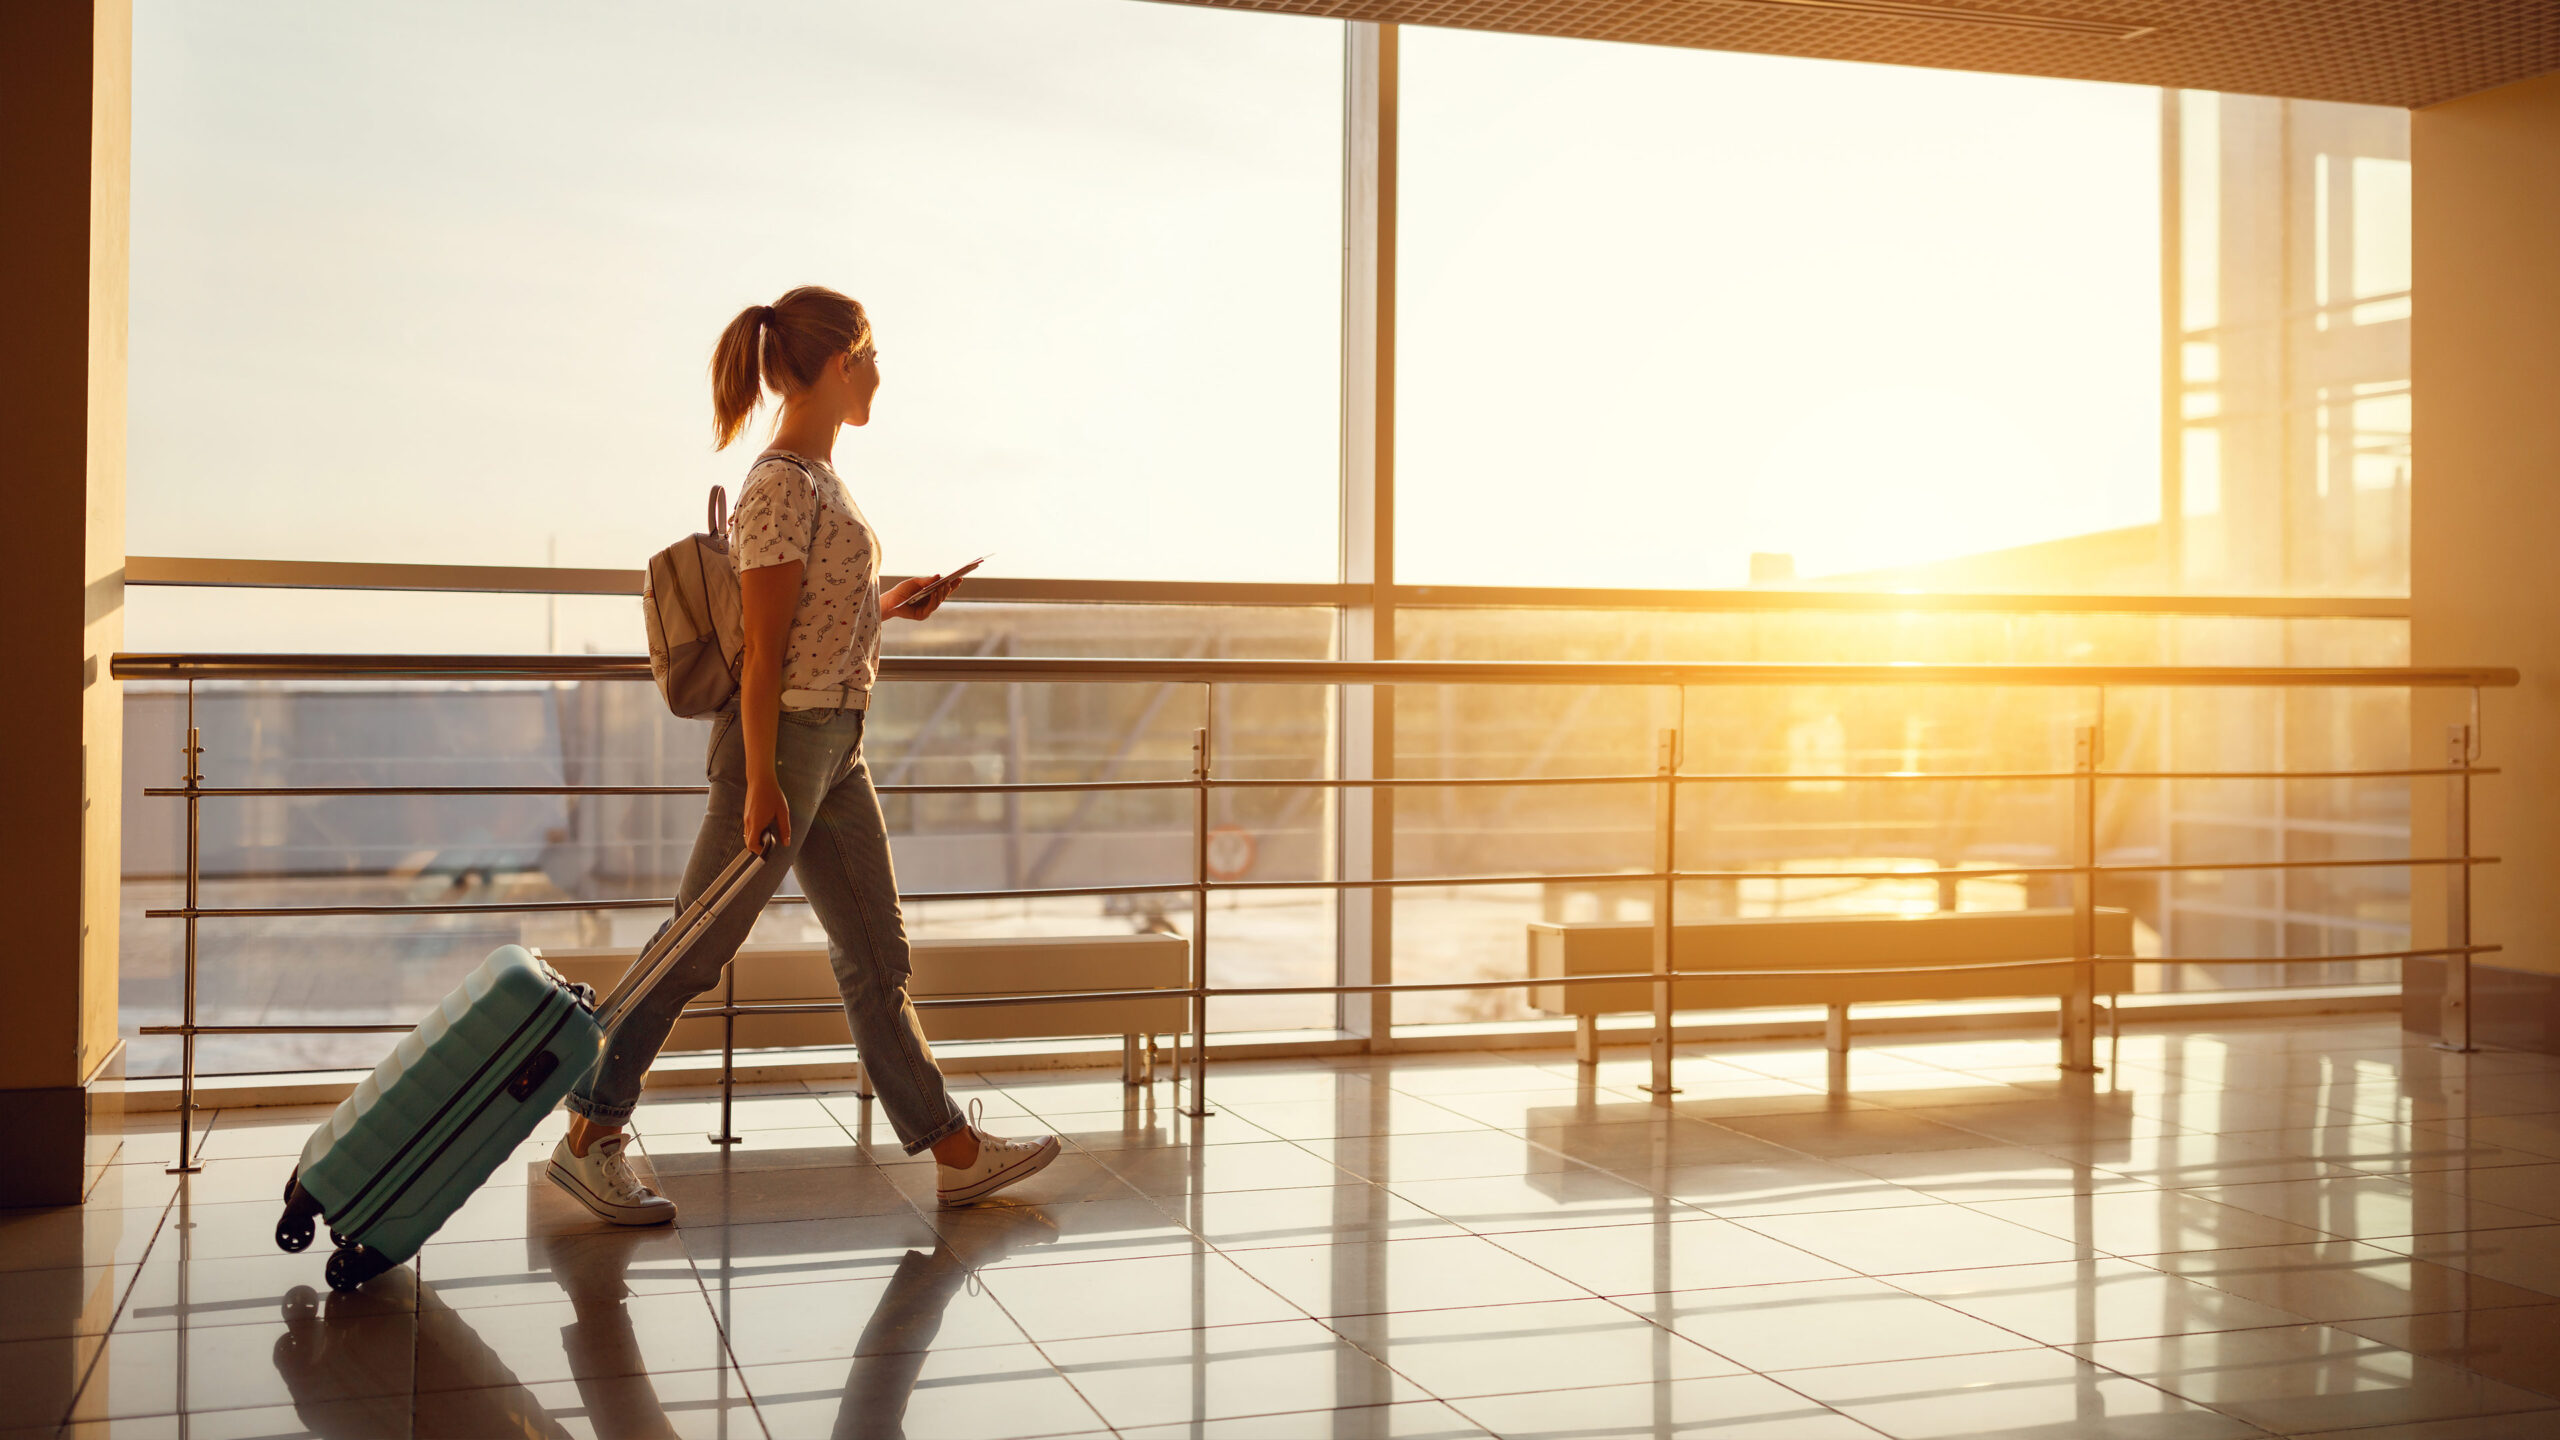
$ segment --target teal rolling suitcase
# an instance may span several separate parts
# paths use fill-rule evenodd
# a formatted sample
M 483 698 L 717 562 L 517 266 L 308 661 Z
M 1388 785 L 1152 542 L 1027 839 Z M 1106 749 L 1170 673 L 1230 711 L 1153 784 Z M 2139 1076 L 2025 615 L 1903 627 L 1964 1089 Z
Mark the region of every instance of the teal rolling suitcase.
M 762 868 L 762 856 L 742 851 L 704 895 L 661 930 L 606 999 L 563 979 L 518 945 L 501 946 L 413 1030 L 311 1137 L 288 1184 L 276 1242 L 289 1253 L 309 1247 L 318 1217 L 325 1217 L 337 1247 L 324 1272 L 332 1290 L 347 1291 L 409 1259 L 517 1148 L 596 1062 L 606 1034 L 626 1004 L 649 990 Z

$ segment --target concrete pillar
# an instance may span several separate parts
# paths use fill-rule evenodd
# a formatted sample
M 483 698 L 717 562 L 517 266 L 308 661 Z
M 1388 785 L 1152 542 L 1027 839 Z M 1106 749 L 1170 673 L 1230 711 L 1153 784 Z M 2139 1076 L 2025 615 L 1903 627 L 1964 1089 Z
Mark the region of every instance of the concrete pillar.
M 2480 1042 L 2560 1052 L 2560 828 L 2560 629 L 2560 485 L 2560 155 L 2560 73 L 2413 112 L 2411 131 L 2414 193 L 2413 371 L 2416 476 L 2411 488 L 2412 662 L 2513 664 L 2522 670 L 2521 688 L 2484 694 L 2485 762 L 2505 770 L 2474 785 L 2474 851 L 2504 860 L 2475 874 L 2474 942 L 2504 945 L 2475 970 L 2472 1011 Z M 2413 705 L 2412 764 L 2440 764 L 2447 726 L 2469 720 L 2467 695 L 2423 692 Z M 2415 852 L 2443 854 L 2445 804 L 2435 781 L 2413 796 Z M 2421 873 L 2416 883 L 2415 944 L 2438 943 L 2445 932 L 2443 877 Z M 2404 1024 L 2434 1030 L 2436 965 L 2412 963 Z
M 0 612 L 8 630 L 9 695 L 0 709 L 0 1028 L 0 1206 L 77 1204 L 114 1153 L 121 1125 L 122 1050 L 117 1023 L 122 697 L 107 668 L 122 639 L 122 600 L 131 44 L 130 0 L 13 0 L 0 6 L 0 231 L 0 274 L 9 318 L 0 327 L 0 435 L 7 439 L 5 514 L 10 553 L 0 568 Z

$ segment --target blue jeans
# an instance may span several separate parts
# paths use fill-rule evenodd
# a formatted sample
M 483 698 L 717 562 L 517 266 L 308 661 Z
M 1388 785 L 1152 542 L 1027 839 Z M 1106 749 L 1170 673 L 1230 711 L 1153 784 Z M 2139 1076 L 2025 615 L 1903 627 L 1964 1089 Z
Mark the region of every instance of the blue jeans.
M 640 1097 L 643 1078 L 684 1006 L 714 985 L 788 869 L 795 870 L 829 941 L 830 962 L 861 1059 L 893 1128 L 911 1155 L 966 1127 L 927 1044 L 907 991 L 911 964 L 883 817 L 861 748 L 865 712 L 858 710 L 784 710 L 778 722 L 775 769 L 792 818 L 792 843 L 776 849 L 759 875 L 649 993 L 629 1006 L 606 1038 L 605 1054 L 565 1102 L 570 1110 L 608 1127 L 628 1120 Z M 679 910 L 705 892 L 742 846 L 746 756 L 735 709 L 716 720 L 707 758 L 710 802 L 676 898 Z

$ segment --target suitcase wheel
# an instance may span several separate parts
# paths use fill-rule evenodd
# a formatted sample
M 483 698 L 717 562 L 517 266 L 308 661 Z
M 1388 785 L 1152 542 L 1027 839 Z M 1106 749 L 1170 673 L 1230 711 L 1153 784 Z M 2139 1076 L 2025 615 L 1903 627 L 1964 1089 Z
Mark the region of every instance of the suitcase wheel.
M 308 1248 L 313 1240 L 320 1208 L 318 1201 L 299 1186 L 298 1181 L 288 1186 L 284 1211 L 277 1224 L 275 1236 L 278 1247 L 289 1253 L 298 1253 Z
M 325 1277 L 332 1290 L 339 1293 L 351 1292 L 373 1278 L 391 1269 L 394 1263 L 367 1247 L 356 1244 L 334 1250 L 325 1268 Z

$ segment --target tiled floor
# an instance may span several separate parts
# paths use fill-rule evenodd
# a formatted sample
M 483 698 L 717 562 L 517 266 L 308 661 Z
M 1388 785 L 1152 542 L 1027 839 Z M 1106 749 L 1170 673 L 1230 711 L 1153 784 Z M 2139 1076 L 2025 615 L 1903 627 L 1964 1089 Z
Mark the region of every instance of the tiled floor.
M 325 1293 L 319 1255 L 275 1251 L 276 1196 L 316 1112 L 226 1111 L 211 1118 L 198 1177 L 168 1177 L 168 1130 L 137 1134 L 88 1208 L 0 1217 L 0 1435 L 143 1436 L 1295 1436 L 2211 1437 L 2283 1434 L 2414 1440 L 2560 1436 L 2560 1058 L 2501 1053 L 2456 1058 L 2410 1043 L 2390 1024 L 2324 1021 L 2134 1035 L 2093 1084 L 2058 1076 L 2046 1037 L 1872 1039 L 1839 1077 L 1809 1045 L 1725 1046 L 1684 1052 L 1670 1104 L 1643 1095 L 1635 1053 L 1582 1073 L 1563 1053 L 1509 1052 L 1218 1066 L 1206 1123 L 1092 1071 L 960 1077 L 995 1129 L 1056 1128 L 1070 1151 L 1011 1204 L 938 1212 L 929 1168 L 901 1157 L 872 1105 L 822 1088 L 759 1089 L 739 1105 L 747 1145 L 725 1154 L 702 1138 L 717 1111 L 700 1096 L 654 1096 L 639 1118 L 647 1165 L 684 1210 L 677 1228 L 633 1232 L 596 1225 L 538 1178 L 553 1124 L 409 1266 L 348 1297 Z

